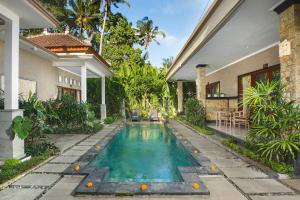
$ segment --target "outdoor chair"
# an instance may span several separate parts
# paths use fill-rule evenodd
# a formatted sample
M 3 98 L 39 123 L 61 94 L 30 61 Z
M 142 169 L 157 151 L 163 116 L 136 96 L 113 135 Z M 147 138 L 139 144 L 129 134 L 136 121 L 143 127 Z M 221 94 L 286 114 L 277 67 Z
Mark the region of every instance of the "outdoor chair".
M 140 119 L 139 112 L 137 110 L 134 110 L 133 112 L 132 110 L 131 121 L 140 121 Z
M 246 126 L 244 127 L 249 128 L 250 122 L 248 113 L 243 111 L 238 111 L 233 113 L 232 118 L 233 125 L 235 128 L 238 124 L 239 127 L 241 127 L 241 125 Z
M 216 116 L 217 114 L 216 120 L 216 124 L 217 126 L 221 126 L 223 122 L 226 127 L 229 126 L 227 125 L 231 126 L 232 113 L 227 111 L 217 111 L 216 114 L 217 112 Z
M 152 121 L 159 121 L 160 119 L 158 115 L 158 114 L 157 110 L 152 110 L 150 113 L 149 120 Z

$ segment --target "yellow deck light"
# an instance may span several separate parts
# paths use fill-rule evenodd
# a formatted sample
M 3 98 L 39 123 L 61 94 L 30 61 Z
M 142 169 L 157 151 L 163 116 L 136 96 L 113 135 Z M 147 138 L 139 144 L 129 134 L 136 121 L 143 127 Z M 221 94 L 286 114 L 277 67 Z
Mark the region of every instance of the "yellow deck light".
M 81 168 L 80 165 L 75 165 L 74 168 L 74 170 L 78 172 L 78 170 L 79 172 Z
M 213 165 L 209 168 L 213 171 L 216 171 L 217 169 L 216 165 Z
M 142 191 L 146 191 L 148 189 L 148 185 L 146 184 L 142 184 L 140 187 L 141 192 Z
M 198 189 L 200 188 L 200 184 L 198 183 L 193 183 L 193 188 L 197 190 Z
M 86 184 L 86 187 L 91 188 L 95 185 L 94 184 L 92 181 L 88 181 Z

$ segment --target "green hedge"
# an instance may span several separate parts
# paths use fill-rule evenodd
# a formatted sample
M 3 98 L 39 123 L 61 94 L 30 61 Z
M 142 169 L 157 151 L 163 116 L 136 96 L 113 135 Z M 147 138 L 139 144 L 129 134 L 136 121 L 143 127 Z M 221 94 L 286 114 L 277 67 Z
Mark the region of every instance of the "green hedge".
M 201 102 L 195 98 L 189 98 L 185 103 L 185 117 L 187 121 L 196 126 L 204 128 L 205 126 L 206 128 L 206 118 L 205 109 Z

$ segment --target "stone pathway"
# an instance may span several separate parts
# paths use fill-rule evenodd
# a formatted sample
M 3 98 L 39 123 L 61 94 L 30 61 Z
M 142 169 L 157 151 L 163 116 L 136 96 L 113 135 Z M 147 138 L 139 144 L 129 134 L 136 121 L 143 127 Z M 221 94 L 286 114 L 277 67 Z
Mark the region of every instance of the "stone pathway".
M 177 131 L 187 138 L 196 148 L 213 162 L 225 173 L 225 177 L 201 177 L 204 182 L 207 186 L 211 193 L 210 199 L 235 200 L 245 199 L 262 200 L 268 199 L 275 200 L 287 199 L 286 200 L 300 199 L 299 191 L 296 191 L 289 187 L 283 184 L 276 180 L 271 178 L 267 175 L 239 158 L 224 148 L 216 141 L 208 136 L 200 135 L 187 127 L 176 121 L 172 121 L 171 126 Z M 290 182 L 294 181 L 292 185 L 300 184 L 299 179 L 290 179 L 281 182 Z M 295 186 L 294 189 L 298 189 Z
M 244 200 L 248 199 L 259 200 L 293 200 L 300 199 L 300 196 L 292 189 L 275 180 L 234 155 L 208 137 L 200 135 L 176 121 L 172 121 L 171 126 L 188 140 L 202 153 L 218 166 L 224 172 L 225 176 L 207 175 L 200 177 L 210 191 L 210 196 L 150 196 L 119 197 L 109 196 L 72 196 L 72 192 L 84 178 L 83 176 L 62 176 L 61 173 L 71 164 L 77 161 L 81 155 L 85 154 L 92 146 L 116 128 L 117 124 L 106 126 L 103 130 L 96 134 L 86 137 L 68 140 L 61 138 L 59 139 L 62 149 L 66 149 L 62 154 L 54 158 L 47 163 L 15 182 L 5 189 L 0 192 L 0 200 L 72 200 L 90 200 L 95 199 L 114 200 L 119 199 L 126 200 L 139 199 L 154 200 L 158 199 L 169 200 L 194 200 L 199 199 L 222 200 Z M 283 183 L 293 185 L 296 190 L 299 184 L 296 179 L 284 180 Z M 62 144 L 67 144 L 67 148 Z

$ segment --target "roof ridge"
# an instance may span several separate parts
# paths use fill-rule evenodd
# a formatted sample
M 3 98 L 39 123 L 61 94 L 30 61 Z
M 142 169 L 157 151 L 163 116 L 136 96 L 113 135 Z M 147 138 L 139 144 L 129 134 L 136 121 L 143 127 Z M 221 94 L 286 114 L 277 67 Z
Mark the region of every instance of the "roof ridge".
M 42 33 L 41 34 L 28 36 L 25 38 L 31 39 L 40 37 L 44 37 L 59 36 L 67 36 L 75 40 L 85 46 L 91 46 L 91 44 L 89 44 L 80 39 L 73 35 L 68 33 L 50 33 L 46 34 Z

